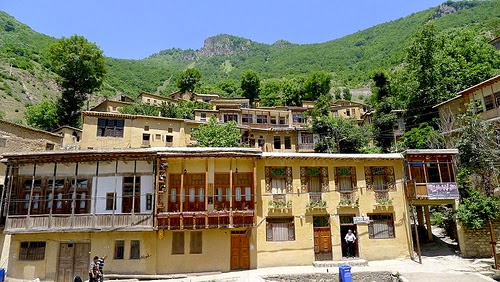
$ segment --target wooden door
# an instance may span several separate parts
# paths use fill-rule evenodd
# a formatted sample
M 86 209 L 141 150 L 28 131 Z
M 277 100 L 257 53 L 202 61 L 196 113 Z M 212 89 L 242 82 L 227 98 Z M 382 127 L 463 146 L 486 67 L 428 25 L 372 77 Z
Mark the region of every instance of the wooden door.
M 241 233 L 240 231 L 233 231 L 231 235 L 231 270 L 235 270 L 250 269 L 250 256 L 249 239 L 246 234 L 246 232 Z
M 330 227 L 314 227 L 314 246 L 315 260 L 332 260 L 332 245 Z
M 58 266 L 57 277 L 56 282 L 63 282 L 72 281 L 76 275 L 80 276 L 84 280 L 88 279 L 88 269 L 90 262 L 90 244 L 86 243 L 77 243 L 75 244 L 61 243 L 60 248 Z

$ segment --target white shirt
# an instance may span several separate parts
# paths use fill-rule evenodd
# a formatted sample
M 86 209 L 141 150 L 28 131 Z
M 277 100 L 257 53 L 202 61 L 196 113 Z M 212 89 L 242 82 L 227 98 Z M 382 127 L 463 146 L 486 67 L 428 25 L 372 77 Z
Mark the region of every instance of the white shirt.
M 346 242 L 355 242 L 356 238 L 357 237 L 353 234 L 355 233 L 348 234 L 350 233 L 346 234 L 345 238 Z

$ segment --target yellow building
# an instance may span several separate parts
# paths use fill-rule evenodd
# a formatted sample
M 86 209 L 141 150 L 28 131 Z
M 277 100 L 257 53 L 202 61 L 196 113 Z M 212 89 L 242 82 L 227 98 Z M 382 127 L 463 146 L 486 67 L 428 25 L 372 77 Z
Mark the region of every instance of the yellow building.
M 398 154 L 351 155 L 335 154 L 263 153 L 258 149 L 244 148 L 146 148 L 122 150 L 88 150 L 65 152 L 39 152 L 4 155 L 8 174 L 6 188 L 5 233 L 11 234 L 8 274 L 11 278 L 68 281 L 76 274 L 85 277 L 90 258 L 95 255 L 109 255 L 105 268 L 107 275 L 159 275 L 188 272 L 222 271 L 284 265 L 307 265 L 320 260 L 340 260 L 345 255 L 344 236 L 348 229 L 354 229 L 357 239 L 355 256 L 369 260 L 406 257 L 410 255 L 412 248 L 403 184 L 404 177 L 402 156 Z M 288 260 L 276 260 L 276 254 L 283 255 Z

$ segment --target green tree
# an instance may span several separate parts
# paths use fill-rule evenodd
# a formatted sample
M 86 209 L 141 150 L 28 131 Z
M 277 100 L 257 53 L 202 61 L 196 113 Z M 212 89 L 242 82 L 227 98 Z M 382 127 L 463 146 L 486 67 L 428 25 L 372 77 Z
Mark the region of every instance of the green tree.
M 36 104 L 29 104 L 26 106 L 26 110 L 24 114 L 24 117 L 28 125 L 37 128 L 48 131 L 51 131 L 57 128 L 59 123 L 59 117 L 57 109 L 58 109 L 57 104 L 49 100 L 42 100 Z
M 401 138 L 401 142 L 399 146 L 402 149 L 436 149 L 444 147 L 444 141 L 442 137 L 436 129 L 426 123 L 420 123 L 419 127 L 415 127 L 410 130 L 406 131 Z
M 259 96 L 261 101 L 260 102 L 260 106 L 282 106 L 282 81 L 275 79 L 269 79 L 261 82 L 260 87 L 260 92 Z
M 305 92 L 306 96 L 305 98 L 309 100 L 316 100 L 322 95 L 328 94 L 331 87 L 331 82 L 332 76 L 324 72 L 315 72 L 309 76 L 306 80 L 304 84 Z
M 80 118 L 80 111 L 88 95 L 100 88 L 107 70 L 104 57 L 102 52 L 97 45 L 89 42 L 82 36 L 75 35 L 68 38 L 63 37 L 56 43 L 50 46 L 50 59 L 55 71 L 60 76 L 59 83 L 62 89 L 62 95 L 58 102 L 58 108 L 59 124 L 66 124 L 72 126 L 78 126 Z
M 500 64 L 500 54 L 488 43 L 489 39 L 475 30 L 470 28 L 453 29 L 437 34 L 433 24 L 429 23 L 418 33 L 414 37 L 413 43 L 407 51 L 406 62 L 402 82 L 405 86 L 400 87 L 399 93 L 402 100 L 407 99 L 407 128 L 417 127 L 421 122 L 426 122 L 435 127 L 438 114 L 431 107 L 441 102 L 452 97 L 458 92 L 485 80 L 493 75 L 495 67 Z
M 351 95 L 350 90 L 349 88 L 345 88 L 344 90 L 343 88 L 343 99 L 349 101 L 353 100 L 352 99 L 352 93 Z
M 316 144 L 315 151 L 323 153 L 361 153 L 368 145 L 371 138 L 370 131 L 363 127 L 357 126 L 353 120 L 341 118 L 335 118 L 331 116 L 328 116 L 313 120 L 311 131 L 316 134 L 319 134 L 320 138 L 319 142 Z
M 235 121 L 231 121 L 225 124 L 218 124 L 215 117 L 213 115 L 207 124 L 202 125 L 196 130 L 192 134 L 193 137 L 196 138 L 198 146 L 205 147 L 236 147 L 240 146 L 240 139 L 241 135 L 240 131 L 237 127 L 237 123 Z
M 341 100 L 342 98 L 342 89 L 340 88 L 336 88 L 334 92 L 334 96 L 335 100 Z
M 176 84 L 177 88 L 182 92 L 193 92 L 196 86 L 197 87 L 198 86 L 202 77 L 202 74 L 198 69 L 194 68 L 189 68 L 182 72 L 181 74 L 177 79 Z
M 383 72 L 377 72 L 372 78 L 374 82 L 373 93 L 373 103 L 375 106 L 375 111 L 373 117 L 373 137 L 376 144 L 381 148 L 383 152 L 389 152 L 394 140 L 394 129 L 397 124 L 397 117 L 393 110 L 393 100 L 390 94 L 390 84 L 386 74 Z
M 304 80 L 301 78 L 292 78 L 284 81 L 282 85 L 282 90 L 283 94 L 282 101 L 283 105 L 288 106 L 302 106 L 302 101 L 304 97 L 305 92 L 304 87 Z
M 119 110 L 121 113 L 126 114 L 137 115 L 154 116 L 158 116 L 158 115 L 160 111 L 158 107 L 159 106 L 154 105 L 137 103 L 132 103 L 132 104 L 125 106 Z
M 255 72 L 251 70 L 247 70 L 242 74 L 240 88 L 241 88 L 243 92 L 243 96 L 249 99 L 250 100 L 250 104 L 253 105 L 254 100 L 259 97 L 260 85 L 260 79 L 256 72 Z

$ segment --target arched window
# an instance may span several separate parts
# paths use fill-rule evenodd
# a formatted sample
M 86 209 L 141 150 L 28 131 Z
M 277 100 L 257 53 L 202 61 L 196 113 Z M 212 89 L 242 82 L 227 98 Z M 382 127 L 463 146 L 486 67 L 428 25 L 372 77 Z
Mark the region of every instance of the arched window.
M 226 201 L 229 201 L 227 202 L 231 201 L 230 188 L 226 188 Z
M 204 202 L 204 189 L 202 188 L 199 189 L 198 198 L 199 198 L 198 201 L 200 202 Z
M 241 201 L 242 196 L 241 193 L 242 192 L 240 187 L 237 187 L 235 190 L 235 197 L 236 201 L 239 201 L 237 202 Z
M 222 200 L 222 188 L 217 188 L 217 201 L 221 202 Z
M 171 190 L 170 202 L 176 202 L 176 190 L 177 189 L 173 188 Z
M 245 190 L 245 201 L 251 201 L 251 187 L 246 187 Z
M 189 191 L 189 202 L 194 202 L 195 200 L 195 188 L 190 188 Z

